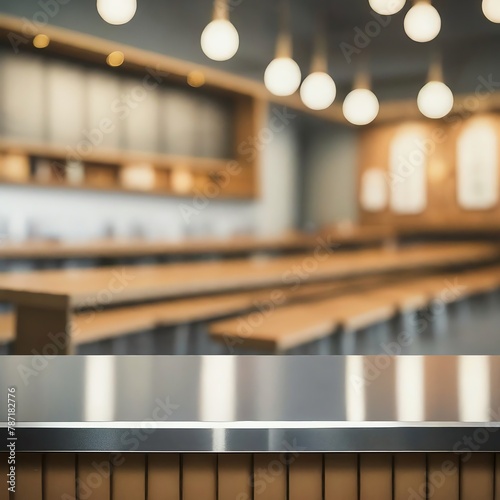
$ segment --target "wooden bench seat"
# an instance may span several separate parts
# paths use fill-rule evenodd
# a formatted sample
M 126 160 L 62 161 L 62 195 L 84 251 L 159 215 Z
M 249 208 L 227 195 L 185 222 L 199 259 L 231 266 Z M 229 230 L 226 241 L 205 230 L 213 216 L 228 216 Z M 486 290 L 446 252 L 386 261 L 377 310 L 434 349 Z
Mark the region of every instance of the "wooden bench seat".
M 290 287 L 285 287 L 229 294 L 214 295 L 144 304 L 97 311 L 92 310 L 73 313 L 73 328 L 72 340 L 78 345 L 159 327 L 214 319 L 229 315 L 262 308 L 277 307 L 285 303 L 317 297 L 359 282 L 355 280 L 348 283 L 320 283 L 304 284 L 295 289 Z M 0 314 L 0 344 L 14 340 L 14 327 L 15 315 L 10 312 Z M 279 303 L 272 302 L 279 297 Z
M 396 308 L 391 301 L 382 298 L 369 301 L 363 293 L 351 295 L 341 296 L 308 303 L 282 307 L 267 316 L 263 315 L 254 319 L 248 317 L 238 318 L 212 323 L 209 329 L 211 337 L 224 341 L 228 346 L 238 347 L 242 346 L 264 348 L 281 351 L 328 336 L 340 325 L 350 329 L 357 329 L 378 322 L 390 319 L 396 312 Z
M 445 304 L 476 294 L 494 290 L 500 286 L 500 266 L 491 268 L 469 271 L 458 274 L 443 274 L 412 279 L 377 287 L 373 290 L 310 303 L 284 307 L 267 317 L 261 319 L 260 323 L 252 326 L 246 317 L 234 318 L 210 324 L 209 332 L 212 337 L 233 346 L 265 347 L 272 350 L 281 351 L 330 335 L 338 325 L 348 330 L 357 330 L 391 318 L 397 312 L 422 309 L 434 300 L 442 300 Z
M 433 300 L 441 299 L 448 303 L 475 294 L 495 289 L 500 283 L 500 268 L 495 267 L 484 270 L 470 271 L 458 275 L 444 274 L 384 285 L 379 278 L 356 279 L 343 282 L 332 282 L 304 284 L 295 289 L 287 287 L 232 294 L 214 295 L 124 307 L 96 312 L 78 312 L 74 314 L 73 341 L 78 345 L 163 326 L 214 319 L 258 310 L 260 305 L 265 310 L 271 302 L 272 294 L 281 293 L 280 304 L 274 304 L 273 308 L 283 306 L 282 311 L 274 311 L 271 317 L 264 319 L 262 325 L 252 329 L 252 338 L 246 338 L 242 318 L 231 319 L 213 323 L 210 328 L 210 334 L 217 338 L 236 339 L 236 343 L 250 343 L 254 346 L 283 350 L 328 335 L 338 326 L 353 330 L 390 318 L 397 310 L 402 312 L 424 308 Z M 0 344 L 14 340 L 14 314 L 3 312 L 0 316 Z M 456 277 L 458 285 L 464 285 L 461 295 L 443 294 L 444 290 L 452 286 Z M 322 300 L 323 295 L 341 293 L 346 289 L 349 295 Z M 373 291 L 355 293 L 351 290 L 356 287 L 360 290 L 366 287 L 376 287 Z M 304 303 L 315 298 L 318 302 Z M 295 301 L 300 303 L 292 306 Z
M 10 312 L 2 312 L 0 315 L 0 345 L 7 343 L 13 340 L 14 338 L 15 324 L 14 326 L 15 316 Z

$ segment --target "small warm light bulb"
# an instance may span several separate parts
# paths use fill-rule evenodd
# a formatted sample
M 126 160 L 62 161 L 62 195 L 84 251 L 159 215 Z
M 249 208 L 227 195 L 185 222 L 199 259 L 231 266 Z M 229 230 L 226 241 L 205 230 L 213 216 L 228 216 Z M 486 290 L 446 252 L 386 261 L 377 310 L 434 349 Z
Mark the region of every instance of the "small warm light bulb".
M 203 73 L 203 72 L 195 70 L 192 71 L 187 74 L 187 82 L 190 86 L 195 87 L 200 87 L 205 84 L 205 77 Z
M 97 10 L 102 19 L 113 25 L 121 25 L 130 21 L 135 15 L 137 7 L 137 0 L 97 0 Z
M 173 190 L 178 193 L 188 193 L 193 188 L 194 184 L 194 180 L 193 175 L 189 170 L 182 168 L 177 168 L 172 171 L 171 176 L 171 185 Z
M 494 23 L 500 23 L 500 0 L 483 0 L 482 5 L 482 9 L 485 16 L 488 20 Z
M 377 117 L 379 110 L 379 103 L 377 98 L 374 93 L 367 89 L 359 88 L 350 92 L 345 99 L 343 105 L 343 112 L 346 119 L 351 123 L 355 125 L 365 125 L 370 123 Z
M 300 95 L 304 104 L 311 109 L 316 110 L 320 110 L 328 108 L 334 101 L 336 94 L 336 86 L 332 78 L 326 72 L 313 72 L 305 78 L 300 89 Z
M 34 47 L 39 48 L 45 48 L 49 45 L 50 41 L 49 37 L 47 35 L 43 34 L 39 34 L 34 37 L 33 42 Z
M 298 64 L 292 59 L 288 57 L 278 57 L 269 63 L 265 71 L 264 80 L 266 88 L 273 94 L 279 96 L 287 96 L 293 94 L 299 87 L 301 79 L 301 73 Z
M 437 81 L 430 81 L 420 90 L 417 99 L 417 104 L 421 113 L 428 118 L 437 119 L 444 117 L 452 110 L 454 101 L 453 93 L 448 86 L 441 82 Z
M 115 51 L 110 53 L 107 57 L 106 61 L 108 65 L 113 67 L 117 67 L 123 64 L 124 60 L 124 56 L 123 52 L 119 51 Z
M 413 40 L 419 42 L 427 42 L 434 39 L 439 34 L 441 27 L 441 18 L 437 10 L 426 0 L 419 0 L 407 13 L 404 20 L 404 28 L 407 35 Z
M 401 10 L 404 6 L 407 0 L 369 0 L 370 7 L 377 13 L 381 15 L 391 15 L 395 14 Z
M 217 61 L 224 61 L 233 57 L 237 52 L 239 45 L 239 36 L 237 30 L 231 22 L 225 19 L 217 19 L 210 22 L 203 31 L 201 37 L 201 47 L 204 53 L 211 59 Z

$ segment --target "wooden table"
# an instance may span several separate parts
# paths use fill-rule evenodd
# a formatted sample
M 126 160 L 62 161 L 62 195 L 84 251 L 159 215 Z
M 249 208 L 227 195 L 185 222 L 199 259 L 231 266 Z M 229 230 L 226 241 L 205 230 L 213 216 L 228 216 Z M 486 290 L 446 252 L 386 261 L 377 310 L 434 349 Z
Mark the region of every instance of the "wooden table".
M 71 313 L 76 309 L 88 308 L 92 309 L 186 296 L 287 285 L 297 287 L 304 283 L 391 272 L 439 268 L 496 260 L 500 255 L 498 246 L 484 244 L 447 244 L 414 246 L 398 250 L 386 248 L 337 253 L 320 246 L 312 253 L 276 258 L 261 258 L 206 262 L 141 266 L 126 266 L 118 268 L 70 269 L 0 274 L 0 300 L 15 304 L 17 317 L 15 353 L 21 354 L 50 351 L 49 354 L 72 353 L 72 328 Z
M 271 237 L 241 236 L 229 238 L 189 238 L 179 241 L 136 239 L 127 238 L 121 239 L 104 239 L 81 242 L 70 242 L 35 240 L 17 243 L 0 242 L 0 259 L 55 259 L 78 258 L 107 258 L 138 257 L 160 255 L 186 255 L 219 254 L 223 255 L 240 254 L 264 251 L 308 251 L 325 241 L 329 245 L 380 243 L 391 237 L 392 233 L 387 228 L 371 227 L 355 227 L 342 230 L 333 230 L 320 234 L 292 233 L 283 236 Z

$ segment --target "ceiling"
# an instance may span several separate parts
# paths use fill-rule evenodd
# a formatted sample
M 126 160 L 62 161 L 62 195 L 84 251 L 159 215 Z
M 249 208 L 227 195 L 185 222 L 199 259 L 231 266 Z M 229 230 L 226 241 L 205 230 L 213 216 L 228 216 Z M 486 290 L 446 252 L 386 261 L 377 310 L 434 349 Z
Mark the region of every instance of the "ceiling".
M 294 43 L 294 54 L 304 73 L 308 71 L 318 17 L 323 20 L 327 28 L 329 52 L 329 69 L 337 83 L 340 97 L 348 92 L 359 63 L 365 58 L 372 73 L 375 90 L 382 100 L 414 97 L 425 80 L 428 63 L 432 52 L 438 49 L 442 54 L 446 81 L 456 93 L 473 92 L 478 83 L 478 78 L 492 76 L 493 80 L 500 81 L 500 66 L 498 62 L 500 51 L 500 24 L 494 24 L 485 19 L 481 10 L 481 0 L 434 0 L 434 4 L 441 14 L 443 24 L 441 33 L 436 40 L 426 44 L 411 41 L 403 31 L 404 14 L 410 7 L 410 0 L 402 11 L 388 20 L 378 35 L 369 38 L 365 48 L 359 48 L 359 33 L 365 31 L 368 22 L 375 31 L 377 22 L 366 0 L 290 0 Z M 94 0 L 66 0 L 54 15 L 48 16 L 52 24 L 208 65 L 255 79 L 262 79 L 264 69 L 273 56 L 280 2 L 276 0 L 229 0 L 231 7 L 231 19 L 240 33 L 240 49 L 232 60 L 218 63 L 208 60 L 201 51 L 199 43 L 200 33 L 210 18 L 213 0 L 138 0 L 138 12 L 129 24 L 117 27 L 106 24 L 97 14 Z M 0 0 L 0 12 L 26 17 L 29 24 L 42 10 L 37 0 Z M 342 49 L 357 48 L 351 59 L 343 54 Z

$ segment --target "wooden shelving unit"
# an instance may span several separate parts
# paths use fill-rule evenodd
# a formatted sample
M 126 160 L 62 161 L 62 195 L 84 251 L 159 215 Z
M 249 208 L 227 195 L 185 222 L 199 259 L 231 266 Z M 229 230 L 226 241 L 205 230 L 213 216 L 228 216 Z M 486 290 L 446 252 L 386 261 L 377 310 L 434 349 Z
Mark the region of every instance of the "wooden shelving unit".
M 34 144 L 2 140 L 0 144 L 0 183 L 18 185 L 127 192 L 156 195 L 185 196 L 206 195 L 227 198 L 253 198 L 256 191 L 253 169 L 249 165 L 239 164 L 236 160 L 173 156 L 148 153 L 102 150 L 87 155 L 79 161 L 68 156 L 68 151 L 63 147 L 44 144 Z M 79 170 L 78 174 L 74 175 L 74 170 Z M 132 175 L 126 175 L 132 171 Z
M 257 149 L 248 153 L 249 147 L 241 148 L 247 141 L 257 137 L 264 126 L 268 100 L 262 97 L 262 87 L 237 77 L 230 77 L 209 69 L 129 47 L 51 26 L 44 26 L 43 31 L 51 40 L 49 46 L 41 52 L 33 49 L 30 36 L 23 34 L 23 20 L 6 16 L 0 20 L 0 42 L 8 43 L 8 37 L 15 34 L 25 41 L 20 47 L 21 51 L 59 57 L 84 65 L 106 68 L 106 55 L 112 50 L 122 50 L 125 54 L 125 64 L 112 70 L 117 74 L 142 76 L 152 68 L 164 75 L 165 83 L 196 91 L 187 84 L 187 75 L 194 70 L 202 70 L 206 77 L 205 90 L 230 102 L 233 110 L 231 128 L 233 144 L 231 158 L 211 158 L 200 156 L 183 156 L 154 152 L 98 147 L 79 156 L 69 147 L 40 139 L 26 140 L 8 134 L 0 135 L 0 183 L 18 185 L 141 193 L 146 195 L 249 199 L 258 197 L 260 157 Z

